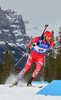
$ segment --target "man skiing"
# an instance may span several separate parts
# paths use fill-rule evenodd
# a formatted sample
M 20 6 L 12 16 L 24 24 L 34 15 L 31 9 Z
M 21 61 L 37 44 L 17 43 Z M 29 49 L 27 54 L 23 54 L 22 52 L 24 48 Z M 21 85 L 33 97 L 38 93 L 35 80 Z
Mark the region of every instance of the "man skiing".
M 43 64 L 44 58 L 46 51 L 49 52 L 53 44 L 53 41 L 51 39 L 52 35 L 51 37 L 51 32 L 50 31 L 46 31 L 43 36 L 39 37 L 32 38 L 29 42 L 27 46 L 28 49 L 28 51 L 32 43 L 36 43 L 34 47 L 33 47 L 31 52 L 25 65 L 25 66 L 20 72 L 18 76 L 17 81 L 12 85 L 17 85 L 19 81 L 29 69 L 33 62 L 36 60 L 36 67 L 34 71 L 31 76 L 30 80 L 28 81 L 27 86 L 32 86 L 31 81 L 32 83 L 32 79 L 33 81 L 38 74 Z

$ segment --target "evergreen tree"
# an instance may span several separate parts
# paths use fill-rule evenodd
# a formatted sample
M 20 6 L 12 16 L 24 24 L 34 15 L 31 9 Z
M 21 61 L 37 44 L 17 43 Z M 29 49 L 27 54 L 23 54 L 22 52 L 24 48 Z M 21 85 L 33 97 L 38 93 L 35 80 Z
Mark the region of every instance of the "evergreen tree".
M 0 75 L 3 71 L 3 64 L 0 64 Z
M 6 52 L 2 55 L 4 56 L 2 60 L 3 64 L 3 71 L 0 75 L 0 83 L 5 83 L 5 81 L 13 71 L 14 66 L 14 62 L 11 52 L 11 47 L 9 47 L 9 49 L 5 51 Z
M 49 53 L 49 54 L 46 58 L 46 65 L 44 66 L 46 66 L 44 70 L 44 80 L 50 82 L 54 79 L 55 75 L 55 55 L 56 57 L 55 51 L 56 45 L 55 45 L 54 32 L 52 30 L 51 35 L 52 33 L 52 38 L 53 44 L 52 48 Z
M 58 36 L 57 38 L 56 36 L 56 38 L 57 44 L 56 42 L 57 46 L 57 50 L 56 63 L 56 68 L 55 75 L 55 79 L 61 80 L 61 26 L 60 29 L 58 33 L 59 33 Z

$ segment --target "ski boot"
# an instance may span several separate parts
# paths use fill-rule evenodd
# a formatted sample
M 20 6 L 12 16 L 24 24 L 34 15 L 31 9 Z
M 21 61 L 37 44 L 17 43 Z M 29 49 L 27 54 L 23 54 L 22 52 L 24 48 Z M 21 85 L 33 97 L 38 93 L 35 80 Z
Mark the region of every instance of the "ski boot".
M 19 76 L 16 81 L 10 86 L 9 87 L 17 86 L 17 85 L 20 80 Z
M 27 86 L 32 86 L 32 84 L 31 83 L 34 78 L 32 77 L 31 77 L 27 84 Z

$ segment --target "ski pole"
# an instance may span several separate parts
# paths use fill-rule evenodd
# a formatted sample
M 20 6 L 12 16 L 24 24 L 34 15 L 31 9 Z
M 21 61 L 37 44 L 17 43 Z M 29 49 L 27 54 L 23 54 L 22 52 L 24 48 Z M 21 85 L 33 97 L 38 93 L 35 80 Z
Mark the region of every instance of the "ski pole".
M 28 50 L 24 53 L 24 54 L 14 66 L 15 66 L 21 61 L 23 57 L 27 54 Z

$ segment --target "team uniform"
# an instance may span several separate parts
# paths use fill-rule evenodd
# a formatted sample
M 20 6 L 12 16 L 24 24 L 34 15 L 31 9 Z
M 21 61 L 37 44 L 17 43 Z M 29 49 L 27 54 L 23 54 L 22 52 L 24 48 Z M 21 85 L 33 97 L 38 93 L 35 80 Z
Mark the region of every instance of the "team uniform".
M 46 51 L 49 52 L 50 48 L 51 48 L 53 43 L 51 39 L 50 42 L 51 43 L 44 42 L 44 38 L 42 41 L 42 37 L 36 37 L 32 39 L 31 39 L 28 44 L 28 49 L 30 47 L 32 43 L 36 43 L 37 44 L 33 47 L 28 59 L 26 63 L 24 68 L 22 68 L 24 69 L 20 71 L 19 76 L 21 79 L 24 75 L 29 69 L 32 63 L 36 60 L 36 67 L 34 71 L 31 76 L 33 77 L 33 79 L 37 76 L 43 64 L 43 62 Z
M 49 39 L 51 39 L 51 32 L 47 31 L 44 33 L 43 40 L 42 37 L 36 37 L 31 39 L 28 44 L 27 46 L 29 49 L 33 42 L 34 44 L 35 42 L 35 46 L 33 47 L 31 52 L 26 63 L 24 68 L 21 70 L 17 79 L 12 85 L 12 86 L 17 85 L 19 81 L 29 69 L 33 62 L 36 61 L 36 67 L 34 71 L 31 76 L 30 80 L 28 81 L 27 86 L 31 85 L 32 80 L 35 79 L 35 78 L 38 74 L 43 64 L 44 58 L 46 51 L 49 52 L 53 44 L 53 41 Z M 46 42 L 47 41 L 49 42 Z

